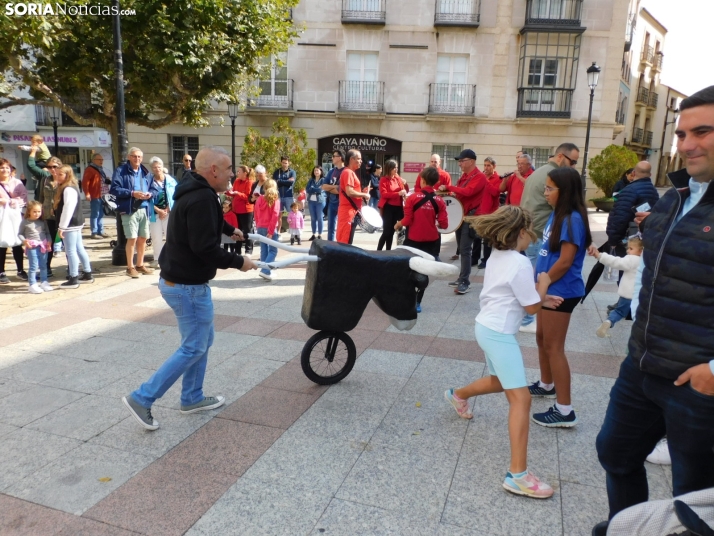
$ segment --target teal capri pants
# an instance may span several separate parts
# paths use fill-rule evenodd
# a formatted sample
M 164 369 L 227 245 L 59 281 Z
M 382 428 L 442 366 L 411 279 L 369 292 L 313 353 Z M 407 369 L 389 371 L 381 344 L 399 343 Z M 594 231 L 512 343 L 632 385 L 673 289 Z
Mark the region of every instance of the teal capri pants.
M 523 357 L 515 335 L 499 333 L 476 322 L 475 333 L 477 342 L 484 352 L 490 375 L 497 376 L 504 390 L 520 388 L 527 386 Z

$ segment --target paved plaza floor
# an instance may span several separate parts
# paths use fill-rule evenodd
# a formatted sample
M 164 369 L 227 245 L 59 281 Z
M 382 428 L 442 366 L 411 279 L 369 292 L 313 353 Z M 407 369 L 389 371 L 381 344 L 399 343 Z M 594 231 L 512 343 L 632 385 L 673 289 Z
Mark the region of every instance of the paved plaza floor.
M 443 399 L 444 389 L 464 385 L 487 373 L 483 354 L 473 337 L 483 271 L 472 273 L 472 292 L 457 297 L 443 280 L 431 281 L 415 328 L 407 332 L 396 331 L 375 304 L 370 304 L 358 327 L 351 332 L 359 356 L 353 372 L 337 386 L 319 387 L 305 378 L 299 364 L 300 349 L 312 334 L 300 317 L 305 269 L 299 266 L 278 271 L 272 284 L 262 281 L 255 272 L 221 271 L 211 285 L 215 307 L 216 338 L 210 353 L 205 384 L 206 395 L 224 394 L 226 406 L 203 414 L 180 415 L 178 384 L 153 406 L 160 430 L 151 433 L 140 428 L 119 400 L 143 382 L 179 345 L 175 318 L 158 293 L 158 274 L 131 280 L 110 264 L 108 241 L 85 241 L 101 273 L 94 284 L 32 297 L 17 280 L 0 291 L 0 534 L 17 535 L 424 535 L 589 535 L 593 525 L 607 517 L 606 481 L 595 452 L 595 438 L 603 419 L 611 386 L 625 353 L 631 322 L 621 321 L 606 340 L 594 334 L 606 315 L 605 306 L 617 300 L 615 283 L 602 281 L 572 316 L 566 347 L 573 374 L 573 403 L 581 424 L 574 428 L 556 430 L 530 425 L 529 467 L 556 490 L 553 499 L 541 501 L 510 495 L 500 487 L 509 463 L 506 398 L 499 394 L 472 400 L 474 419 L 463 421 Z M 671 497 L 671 475 L 665 467 L 647 464 L 652 499 Z M 530 381 L 538 378 L 535 335 L 519 334 Z M 591 212 L 591 224 L 597 244 L 603 243 L 606 215 Z M 357 232 L 356 244 L 374 250 L 378 236 Z M 453 234 L 443 245 L 446 259 L 454 253 Z M 543 412 L 552 401 L 535 399 L 532 409 Z M 63 259 L 59 259 L 56 280 L 64 279 Z M 585 277 L 594 261 L 586 260 Z

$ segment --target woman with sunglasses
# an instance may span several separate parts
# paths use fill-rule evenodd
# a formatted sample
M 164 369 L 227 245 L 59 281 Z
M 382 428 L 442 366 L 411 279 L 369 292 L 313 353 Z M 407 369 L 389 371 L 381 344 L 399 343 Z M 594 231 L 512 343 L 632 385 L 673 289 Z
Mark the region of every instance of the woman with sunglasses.
M 57 186 L 55 182 L 58 170 L 63 164 L 61 160 L 57 157 L 51 157 L 47 162 L 45 169 L 39 168 L 36 164 L 36 160 L 35 155 L 40 147 L 32 146 L 28 159 L 28 166 L 33 175 L 38 178 L 38 182 L 35 192 L 35 198 L 43 204 L 43 218 L 47 224 L 53 245 L 57 235 L 58 227 L 54 212 L 53 201 Z M 51 266 L 53 255 L 53 248 L 48 252 L 47 259 L 47 274 L 48 278 L 53 277 Z

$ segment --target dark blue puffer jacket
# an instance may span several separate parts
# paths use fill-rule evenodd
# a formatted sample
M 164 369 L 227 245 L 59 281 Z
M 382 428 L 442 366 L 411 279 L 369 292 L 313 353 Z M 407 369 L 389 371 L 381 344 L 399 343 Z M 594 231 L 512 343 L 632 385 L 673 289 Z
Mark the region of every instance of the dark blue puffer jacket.
M 700 201 L 676 224 L 676 218 L 690 194 L 688 186 L 689 175 L 685 169 L 668 175 L 675 186 L 664 195 L 644 222 L 644 268 L 637 312 L 628 347 L 631 357 L 636 360 L 643 371 L 673 380 L 693 366 L 710 362 L 714 357 L 714 225 L 711 218 L 714 211 L 714 187 L 709 187 Z
M 608 241 L 611 246 L 616 246 L 621 243 L 626 236 L 629 224 L 634 220 L 635 214 L 632 209 L 645 203 L 649 203 L 650 207 L 654 207 L 659 198 L 659 194 L 653 184 L 650 178 L 642 178 L 634 181 L 624 188 L 617 194 L 615 203 L 608 217 L 606 232 L 608 237 Z

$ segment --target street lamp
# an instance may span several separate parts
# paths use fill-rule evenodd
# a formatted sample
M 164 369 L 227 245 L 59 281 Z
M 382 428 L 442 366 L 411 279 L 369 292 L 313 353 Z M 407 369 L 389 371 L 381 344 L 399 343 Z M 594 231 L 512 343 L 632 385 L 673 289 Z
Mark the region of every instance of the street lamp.
M 238 104 L 228 102 L 228 114 L 231 120 L 232 151 L 232 164 L 234 172 L 236 168 L 235 147 L 235 120 L 238 114 Z
M 61 116 L 61 110 L 59 107 L 51 106 L 48 111 L 53 123 L 54 139 L 54 147 L 55 151 L 54 156 L 58 156 L 58 145 L 59 147 L 58 138 L 58 121 Z
M 588 156 L 593 105 L 595 88 L 597 87 L 599 76 L 601 69 L 594 61 L 587 71 L 588 86 L 590 87 L 590 97 L 589 110 L 586 134 L 582 173 L 581 172 L 583 187 L 583 198 L 585 201 L 586 195 L 586 171 Z

